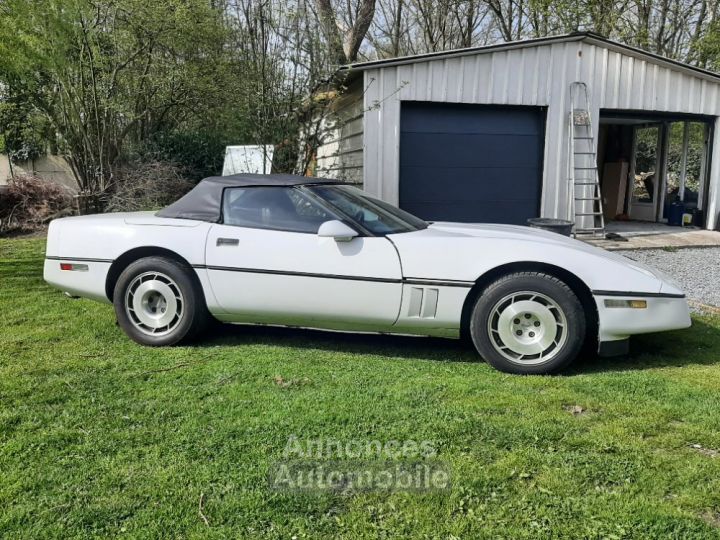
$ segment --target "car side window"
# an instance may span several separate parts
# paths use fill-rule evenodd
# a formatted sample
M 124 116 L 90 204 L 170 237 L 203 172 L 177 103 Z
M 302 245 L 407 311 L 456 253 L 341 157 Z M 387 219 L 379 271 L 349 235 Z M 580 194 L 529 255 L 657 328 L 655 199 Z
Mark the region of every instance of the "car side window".
M 229 188 L 224 191 L 223 198 L 223 223 L 229 225 L 293 232 L 308 233 L 316 233 L 323 222 L 338 218 L 298 190 L 291 187 L 248 187 L 246 188 Z

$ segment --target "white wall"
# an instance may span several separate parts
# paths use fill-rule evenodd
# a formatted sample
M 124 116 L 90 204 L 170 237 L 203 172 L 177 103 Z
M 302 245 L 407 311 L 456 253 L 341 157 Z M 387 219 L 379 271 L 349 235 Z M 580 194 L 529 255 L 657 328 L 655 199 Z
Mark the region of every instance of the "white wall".
M 65 186 L 76 192 L 78 187 L 69 165 L 63 157 L 52 155 L 46 155 L 32 161 L 12 164 L 12 171 L 16 174 L 34 174 L 48 181 L 51 181 Z M 0 185 L 6 184 L 11 175 L 11 170 L 7 154 L 0 154 Z

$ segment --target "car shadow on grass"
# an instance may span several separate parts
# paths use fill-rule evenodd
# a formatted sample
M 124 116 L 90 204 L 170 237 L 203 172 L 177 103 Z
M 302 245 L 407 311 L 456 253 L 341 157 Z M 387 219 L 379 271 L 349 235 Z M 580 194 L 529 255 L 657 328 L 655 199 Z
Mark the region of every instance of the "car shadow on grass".
M 219 324 L 196 345 L 203 346 L 242 345 L 260 344 L 348 353 L 448 362 L 483 362 L 470 343 L 462 340 L 382 334 L 361 334 L 294 328 L 245 325 Z M 668 367 L 720 364 L 720 329 L 708 319 L 694 318 L 692 328 L 676 331 L 634 336 L 631 340 L 630 353 L 625 356 L 603 358 L 593 353 L 591 347 L 562 375 L 569 376 L 599 372 L 628 371 Z
M 302 349 L 317 349 L 330 352 L 370 355 L 450 362 L 478 362 L 482 361 L 470 344 L 460 340 L 417 336 L 340 332 L 300 328 L 251 325 L 218 324 L 196 344 L 200 346 L 249 345 L 259 344 L 272 345 Z

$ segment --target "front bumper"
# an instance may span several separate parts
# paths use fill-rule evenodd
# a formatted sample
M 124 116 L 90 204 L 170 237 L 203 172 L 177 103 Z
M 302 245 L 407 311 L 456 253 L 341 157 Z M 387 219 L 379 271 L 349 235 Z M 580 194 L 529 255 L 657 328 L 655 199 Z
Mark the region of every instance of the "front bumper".
M 666 294 L 660 293 L 644 295 L 640 293 L 634 293 L 626 295 L 622 293 L 604 294 L 596 294 L 594 296 L 598 312 L 599 331 L 598 338 L 601 343 L 628 339 L 631 335 L 680 329 L 689 327 L 691 323 L 688 303 L 686 297 L 675 294 Z M 604 300 L 644 300 L 647 304 L 647 308 L 613 307 L 607 307 Z

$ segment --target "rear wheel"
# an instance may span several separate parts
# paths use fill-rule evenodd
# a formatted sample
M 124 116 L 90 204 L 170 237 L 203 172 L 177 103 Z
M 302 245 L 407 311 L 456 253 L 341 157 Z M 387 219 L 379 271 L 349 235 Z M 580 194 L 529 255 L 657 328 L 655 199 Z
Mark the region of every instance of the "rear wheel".
M 118 322 L 128 336 L 140 344 L 153 346 L 172 345 L 191 338 L 205 326 L 208 316 L 202 291 L 189 268 L 173 260 L 162 257 L 147 257 L 131 263 L 121 274 L 115 287 L 113 301 Z
M 543 374 L 559 371 L 575 359 L 583 345 L 586 331 L 586 319 L 581 303 L 571 289 L 565 283 L 551 275 L 540 273 L 521 272 L 504 276 L 487 287 L 475 302 L 470 324 L 470 332 L 474 345 L 483 358 L 495 368 L 505 372 L 520 374 Z

